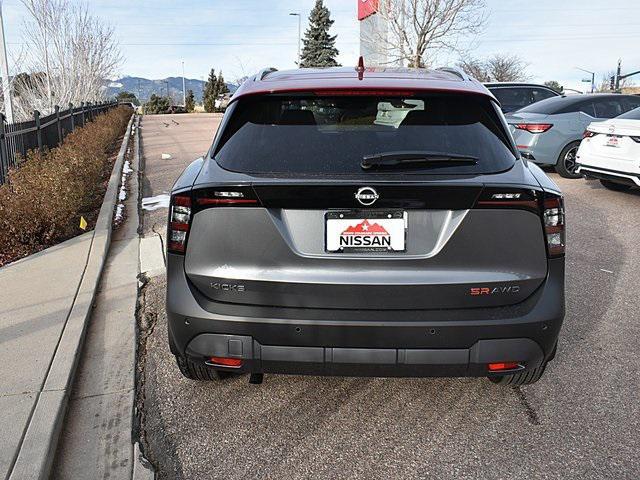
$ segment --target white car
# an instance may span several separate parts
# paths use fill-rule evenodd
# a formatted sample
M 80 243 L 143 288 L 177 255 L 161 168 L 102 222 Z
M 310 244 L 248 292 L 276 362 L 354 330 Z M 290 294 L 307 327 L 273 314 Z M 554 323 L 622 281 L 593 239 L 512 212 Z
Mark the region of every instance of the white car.
M 619 191 L 627 190 L 634 186 L 640 187 L 640 107 L 614 118 L 603 122 L 595 122 L 590 124 L 584 134 L 584 138 L 579 148 L 576 158 L 578 165 L 576 171 L 589 178 L 597 178 L 608 189 Z

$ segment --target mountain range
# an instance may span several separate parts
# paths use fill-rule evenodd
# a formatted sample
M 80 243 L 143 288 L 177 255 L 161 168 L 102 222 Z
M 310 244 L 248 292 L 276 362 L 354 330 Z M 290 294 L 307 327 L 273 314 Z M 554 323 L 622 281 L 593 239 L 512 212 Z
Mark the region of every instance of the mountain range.
M 107 85 L 107 93 L 108 97 L 112 97 L 123 91 L 132 92 L 143 102 L 148 100 L 152 94 L 163 96 L 167 95 L 167 87 L 168 93 L 177 103 L 182 103 L 182 77 L 170 77 L 163 79 L 152 80 L 147 78 L 126 76 L 119 79 L 110 81 Z M 204 87 L 206 82 L 196 79 L 191 79 L 185 78 L 186 91 L 193 90 L 195 98 L 198 103 L 202 102 L 202 98 Z M 229 90 L 233 93 L 239 86 L 231 83 L 226 83 Z

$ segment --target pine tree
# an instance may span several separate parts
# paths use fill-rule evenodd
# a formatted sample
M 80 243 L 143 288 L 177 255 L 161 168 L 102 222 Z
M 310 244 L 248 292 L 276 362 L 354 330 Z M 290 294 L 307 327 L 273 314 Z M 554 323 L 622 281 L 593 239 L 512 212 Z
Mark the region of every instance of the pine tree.
M 315 6 L 312 10 L 309 17 L 309 27 L 306 31 L 303 41 L 304 45 L 301 57 L 301 62 L 300 67 L 306 68 L 313 67 L 324 67 L 341 66 L 337 63 L 336 58 L 339 52 L 335 47 L 336 36 L 329 35 L 329 31 L 334 22 L 330 17 L 330 12 L 328 8 L 324 6 L 323 0 L 316 0 Z
M 185 107 L 188 113 L 189 112 L 190 113 L 194 111 L 195 107 L 195 96 L 193 90 L 189 89 L 187 93 L 186 98 L 186 103 Z
M 203 101 L 205 112 L 211 113 L 215 111 L 215 100 L 217 97 L 218 91 L 217 93 L 218 81 L 214 69 L 211 69 L 209 76 L 204 88 L 203 95 Z
M 229 92 L 229 90 L 224 80 L 224 79 L 223 75 L 221 70 L 218 76 L 216 84 L 216 98 L 218 98 L 225 94 Z M 220 104 L 222 103 L 221 101 Z

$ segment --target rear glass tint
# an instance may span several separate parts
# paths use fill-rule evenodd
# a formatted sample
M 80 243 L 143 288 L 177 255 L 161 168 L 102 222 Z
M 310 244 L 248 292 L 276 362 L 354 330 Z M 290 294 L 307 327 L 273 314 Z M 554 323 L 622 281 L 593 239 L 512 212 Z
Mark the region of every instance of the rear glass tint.
M 623 119 L 640 120 L 640 108 L 636 108 L 636 109 L 630 111 L 616 118 Z
M 577 108 L 573 109 L 575 105 L 579 103 L 580 99 L 576 99 L 563 97 L 552 97 L 532 104 L 519 110 L 518 113 L 556 114 L 561 112 L 561 110 L 573 111 L 577 111 Z
M 476 165 L 427 165 L 423 164 L 385 170 L 391 173 L 442 173 L 467 174 L 488 173 L 506 170 L 514 164 L 515 158 L 496 108 L 488 98 L 469 95 L 442 95 L 399 97 L 342 96 L 332 97 L 305 96 L 273 96 L 242 98 L 233 108 L 229 122 L 224 131 L 213 156 L 224 169 L 248 173 L 341 174 L 362 173 L 361 162 L 365 156 L 402 151 L 434 152 L 478 157 Z

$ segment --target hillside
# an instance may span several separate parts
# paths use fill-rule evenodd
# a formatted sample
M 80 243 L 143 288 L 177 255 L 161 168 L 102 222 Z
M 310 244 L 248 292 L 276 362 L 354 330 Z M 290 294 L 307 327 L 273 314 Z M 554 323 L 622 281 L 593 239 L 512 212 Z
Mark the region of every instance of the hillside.
M 143 101 L 147 101 L 152 94 L 161 95 L 166 95 L 166 90 L 168 86 L 170 96 L 178 103 L 182 103 L 182 77 L 169 77 L 165 79 L 160 79 L 154 80 L 138 77 L 125 76 L 123 78 L 111 81 L 108 85 L 106 94 L 110 97 L 114 96 L 123 91 L 128 91 L 133 93 Z M 193 90 L 197 102 L 201 102 L 205 82 L 197 79 L 186 79 L 186 90 Z M 227 86 L 232 93 L 239 87 L 238 86 L 227 82 Z

